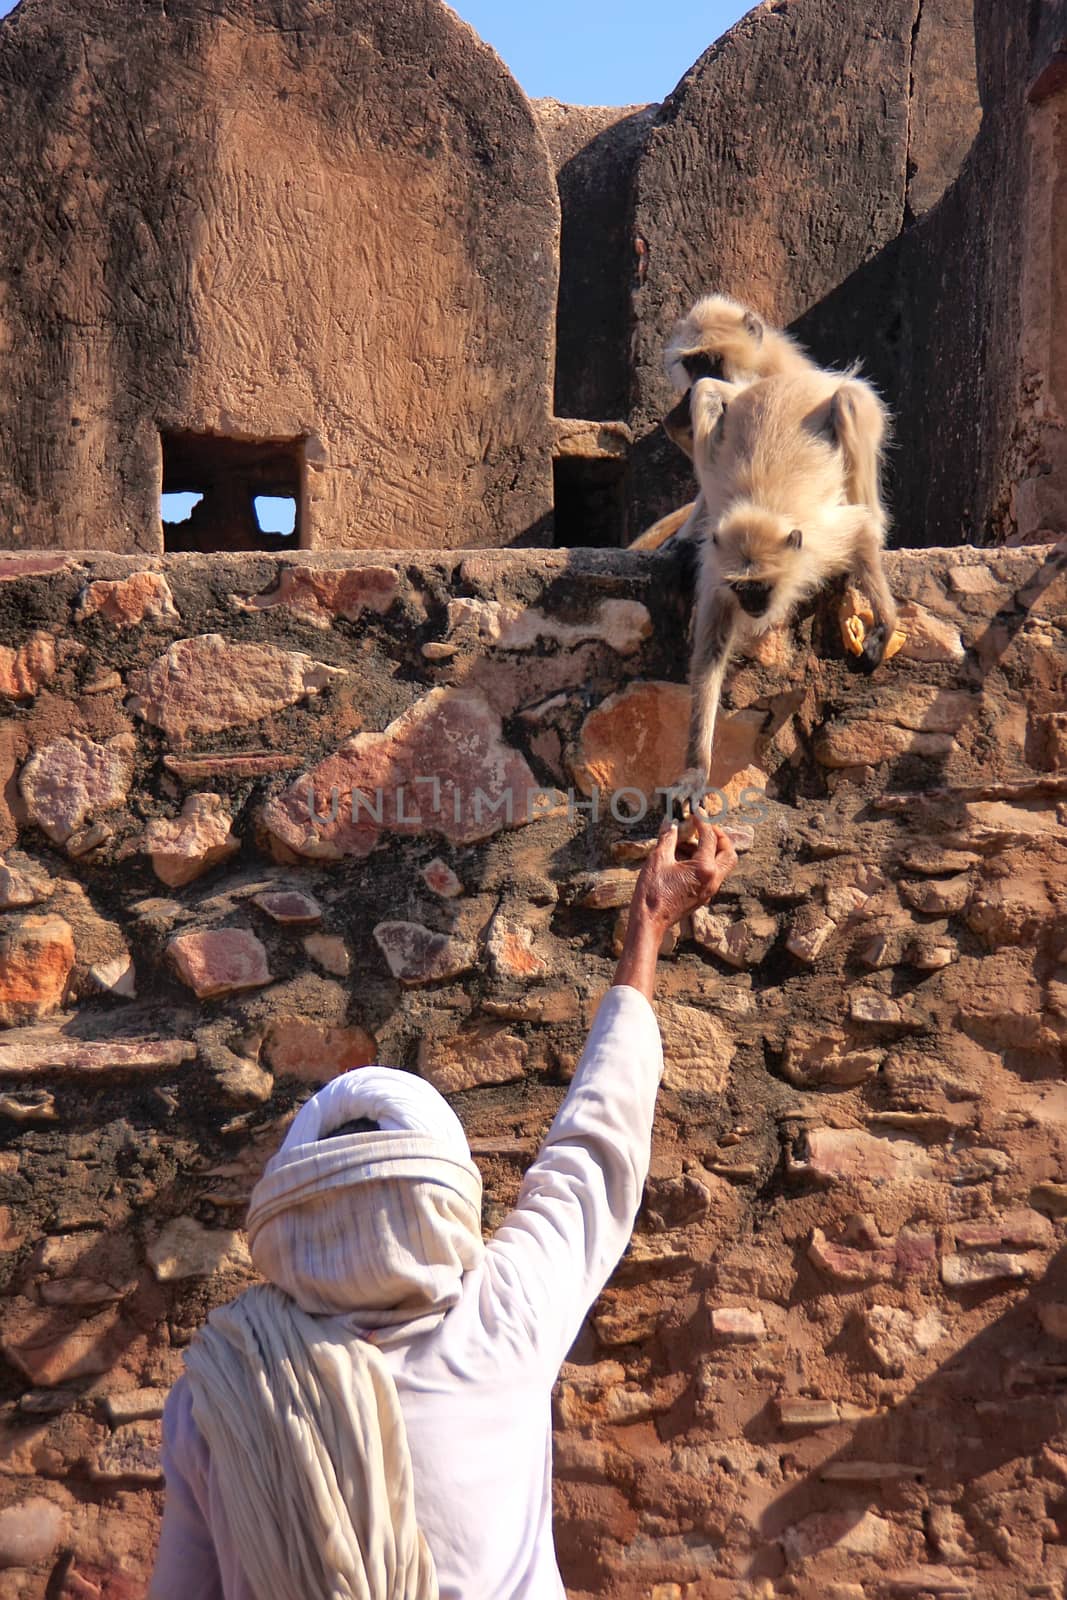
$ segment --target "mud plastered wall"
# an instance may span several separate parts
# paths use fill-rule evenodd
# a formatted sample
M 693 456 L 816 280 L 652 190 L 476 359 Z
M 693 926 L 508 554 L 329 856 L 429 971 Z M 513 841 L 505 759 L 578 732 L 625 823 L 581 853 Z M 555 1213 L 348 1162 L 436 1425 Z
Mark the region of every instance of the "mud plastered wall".
M 376 1058 L 423 1074 L 452 1097 L 486 1177 L 486 1228 L 500 1221 L 563 1092 L 612 964 L 641 849 L 684 754 L 684 582 L 670 559 L 574 552 L 159 559 L 25 552 L 0 559 L 2 833 L 0 892 L 0 1169 L 3 1269 L 0 1597 L 145 1595 L 161 1505 L 158 1416 L 184 1347 L 209 1310 L 250 1281 L 242 1223 L 248 1191 L 298 1103 L 331 1074 Z M 556 1390 L 557 1537 L 571 1595 L 668 1600 L 746 1596 L 1061 1596 L 1067 1571 L 1067 1299 L 1061 1219 L 1066 1210 L 1067 862 L 1067 583 L 1054 550 L 903 552 L 889 558 L 910 638 L 902 655 L 869 680 L 849 668 L 831 595 L 734 671 L 718 781 L 747 848 L 717 904 L 686 927 L 663 960 L 658 1005 L 667 1056 L 648 1191 L 631 1249 L 585 1326 Z

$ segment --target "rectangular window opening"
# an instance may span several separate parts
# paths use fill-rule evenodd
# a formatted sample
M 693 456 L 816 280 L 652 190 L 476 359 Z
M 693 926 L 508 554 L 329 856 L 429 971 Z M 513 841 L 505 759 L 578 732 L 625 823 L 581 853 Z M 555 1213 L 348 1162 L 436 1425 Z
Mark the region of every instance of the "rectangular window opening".
M 586 458 L 574 456 L 560 456 L 554 462 L 554 544 L 558 547 L 584 547 L 617 548 L 627 544 L 628 526 L 628 491 L 629 465 L 626 460 L 612 457 Z
M 210 553 L 214 552 L 293 549 L 302 547 L 301 509 L 304 485 L 304 439 L 264 440 L 237 439 L 221 435 L 162 431 L 161 436 L 162 460 L 162 487 L 160 510 L 165 551 Z

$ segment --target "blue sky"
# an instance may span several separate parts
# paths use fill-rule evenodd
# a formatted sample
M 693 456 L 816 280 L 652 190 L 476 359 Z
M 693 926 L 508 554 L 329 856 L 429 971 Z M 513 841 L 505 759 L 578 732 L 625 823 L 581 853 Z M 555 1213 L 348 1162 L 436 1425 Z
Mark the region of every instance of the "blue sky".
M 457 0 L 454 8 L 499 53 L 528 94 L 585 104 L 621 105 L 663 99 L 697 57 L 749 8 L 747 0 L 672 0 L 662 11 L 653 0 L 500 0 Z M 0 0 L 0 17 L 13 8 L 13 0 Z

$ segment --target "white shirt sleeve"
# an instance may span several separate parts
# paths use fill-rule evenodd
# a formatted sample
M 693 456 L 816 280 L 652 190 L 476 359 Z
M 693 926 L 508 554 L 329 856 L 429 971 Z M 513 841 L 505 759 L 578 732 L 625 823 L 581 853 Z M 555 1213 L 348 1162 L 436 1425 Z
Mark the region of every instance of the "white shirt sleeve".
M 655 1102 L 663 1067 L 662 1045 L 656 1017 L 648 1000 L 630 986 L 613 986 L 602 1001 L 570 1088 L 539 1152 L 525 1176 L 516 1205 L 487 1245 L 487 1280 L 502 1320 L 521 1323 L 537 1358 L 555 1376 L 586 1315 L 629 1243 L 649 1167 Z
M 209 1459 L 207 1448 L 193 1422 L 188 1384 L 181 1378 L 172 1390 L 163 1413 L 163 1463 L 166 1486 L 165 1505 L 155 1568 L 148 1594 L 150 1600 L 223 1600 L 223 1586 L 218 1555 L 207 1516 Z

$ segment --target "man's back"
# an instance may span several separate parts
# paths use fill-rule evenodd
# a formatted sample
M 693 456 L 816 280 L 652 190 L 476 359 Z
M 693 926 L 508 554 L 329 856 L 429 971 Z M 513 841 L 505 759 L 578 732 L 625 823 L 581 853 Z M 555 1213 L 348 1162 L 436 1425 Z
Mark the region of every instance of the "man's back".
M 552 1542 L 550 1396 L 558 1370 L 587 1312 L 627 1245 L 647 1172 L 655 1098 L 662 1069 L 661 1039 L 651 1006 L 635 988 L 617 986 L 603 1000 L 573 1082 L 534 1164 L 524 1178 L 517 1205 L 489 1242 L 483 1262 L 464 1276 L 459 1301 L 431 1331 L 407 1338 L 395 1329 L 374 1337 L 396 1382 L 412 1456 L 417 1518 L 437 1565 L 441 1600 L 559 1600 L 563 1593 Z M 239 1567 L 209 1452 L 193 1420 L 188 1383 L 182 1379 L 167 1403 L 164 1458 L 168 1495 L 152 1600 L 268 1600 L 252 1594 Z M 329 1321 L 341 1337 L 358 1336 L 344 1318 Z

